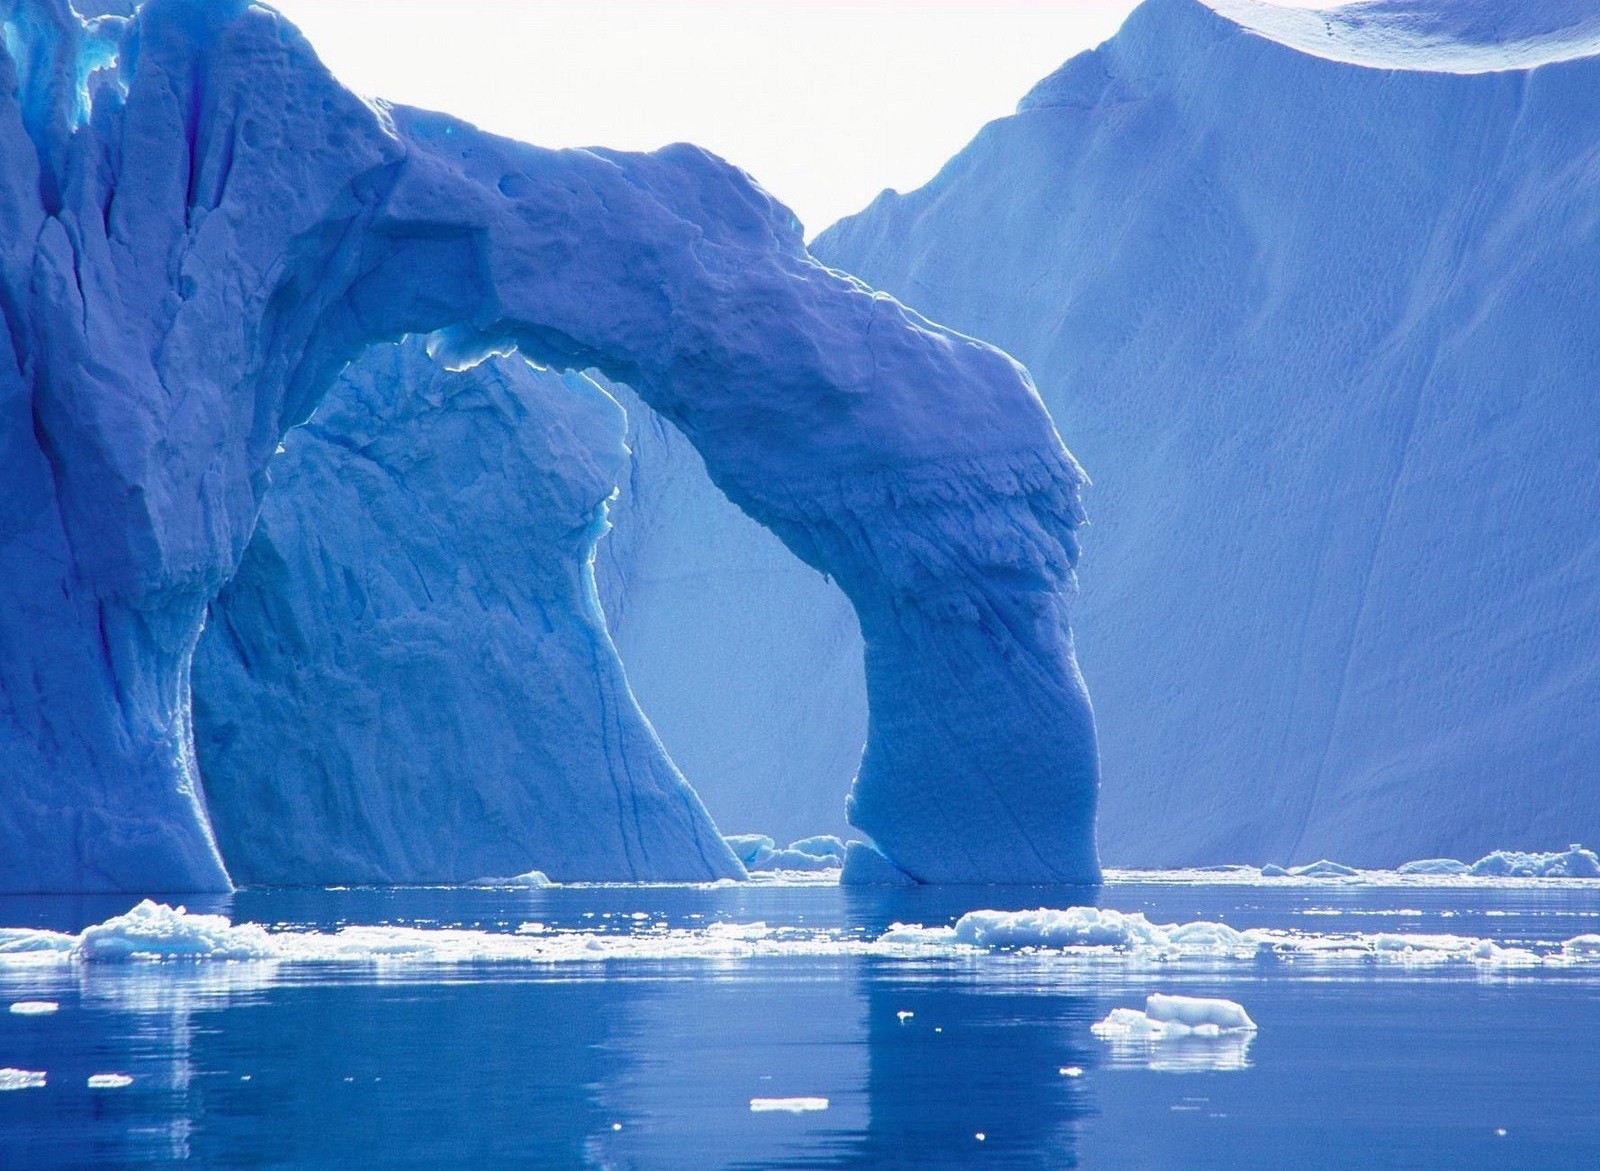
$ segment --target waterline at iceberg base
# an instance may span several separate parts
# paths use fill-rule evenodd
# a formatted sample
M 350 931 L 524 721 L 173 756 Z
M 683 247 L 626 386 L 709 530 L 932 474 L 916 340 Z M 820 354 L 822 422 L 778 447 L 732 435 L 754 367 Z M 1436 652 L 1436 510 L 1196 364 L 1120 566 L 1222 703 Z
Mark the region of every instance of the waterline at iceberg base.
M 113 896 L 1 898 L 0 1022 L 0 1112 L 7 1159 L 27 1167 L 109 1164 L 486 1166 L 922 1166 L 1250 1168 L 1587 1165 L 1600 1157 L 1592 1105 L 1600 1089 L 1600 1059 L 1588 1037 L 1600 982 L 1600 888 L 1593 881 L 1410 876 L 1407 885 L 1311 879 L 1172 883 L 1111 873 L 1094 899 L 1073 907 L 1059 889 L 747 885 L 245 891 L 192 899 L 188 911 Z M 1162 1026 L 1099 1031 L 1140 1015 Z

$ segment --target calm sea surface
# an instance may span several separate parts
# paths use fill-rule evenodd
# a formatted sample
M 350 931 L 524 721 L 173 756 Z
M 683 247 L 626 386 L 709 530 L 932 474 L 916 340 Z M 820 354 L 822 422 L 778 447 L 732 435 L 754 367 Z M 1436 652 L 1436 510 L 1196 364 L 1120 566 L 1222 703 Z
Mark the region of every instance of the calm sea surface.
M 1443 889 L 1310 884 L 1283 886 L 1122 881 L 1092 893 L 1041 887 L 868 891 L 815 886 L 276 891 L 186 901 L 188 908 L 279 928 L 333 930 L 354 924 L 591 934 L 613 945 L 602 960 L 546 963 L 155 963 L 0 966 L 0 1066 L 46 1073 L 45 1086 L 0 1092 L 0 1168 L 187 1164 L 205 1167 L 579 1167 L 1600 1168 L 1600 963 L 1524 969 L 1455 964 L 1307 964 L 1269 959 L 1215 964 L 1071 963 L 1060 956 L 948 948 L 913 957 L 856 954 L 833 945 L 873 939 L 895 921 L 945 927 L 971 908 L 1061 907 L 1088 901 L 1170 923 L 1195 920 L 1323 933 L 1411 932 L 1477 936 L 1515 945 L 1600 932 L 1600 884 Z M 1113 1048 L 1089 1031 L 1116 1006 L 1139 1007 L 1152 991 L 1226 997 L 1242 1003 L 1260 1027 L 1254 1038 Z M 627 948 L 716 923 L 786 928 L 793 954 L 698 959 Z M 0 898 L 0 925 L 74 931 L 130 909 L 135 899 Z M 6 1011 L 20 1001 L 56 1001 L 60 1009 L 40 1016 Z M 778 1110 L 752 1109 L 752 1099 L 813 1099 Z M 89 1089 L 90 1075 L 129 1076 L 127 1086 Z

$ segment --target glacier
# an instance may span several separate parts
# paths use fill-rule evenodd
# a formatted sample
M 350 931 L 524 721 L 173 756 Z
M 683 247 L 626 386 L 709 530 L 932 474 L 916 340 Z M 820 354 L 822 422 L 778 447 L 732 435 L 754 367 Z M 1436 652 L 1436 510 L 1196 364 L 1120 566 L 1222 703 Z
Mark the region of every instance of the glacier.
M 1112 39 L 1037 84 L 1012 115 L 989 124 L 921 190 L 884 195 L 815 239 L 813 252 L 951 326 L 994 341 L 1028 365 L 1056 421 L 1093 478 L 1089 564 L 1074 622 L 1095 701 L 1105 782 L 1100 844 L 1109 865 L 1341 862 L 1368 868 L 1428 857 L 1475 858 L 1502 847 L 1545 852 L 1600 832 L 1600 608 L 1600 531 L 1593 506 L 1600 497 L 1600 344 L 1593 291 L 1600 253 L 1600 12 L 1592 3 L 1384 0 L 1313 11 L 1238 0 L 1146 0 Z
M 286 20 L 245 0 L 152 0 L 135 11 L 82 19 L 64 0 L 13 1 L 0 10 L 0 306 L 6 322 L 0 380 L 0 891 L 226 890 L 231 883 L 194 750 L 191 665 L 207 609 L 243 561 L 288 431 L 309 419 L 340 373 L 372 346 L 426 334 L 440 363 L 461 369 L 516 348 L 529 361 L 622 382 L 693 444 L 716 488 L 848 597 L 863 634 L 868 723 L 848 816 L 900 868 L 920 881 L 1095 881 L 1098 768 L 1094 723 L 1068 625 L 1083 480 L 1024 370 L 999 350 L 945 329 L 811 258 L 792 215 L 731 165 L 687 144 L 651 153 L 540 149 L 489 135 L 447 116 L 361 99 L 339 86 Z M 245 807 L 216 815 L 264 874 L 324 842 L 330 880 L 351 824 L 312 804 L 277 809 L 280 825 L 241 828 Z M 680 805 L 668 826 L 640 819 L 633 879 L 739 865 Z M 256 713 L 283 723 L 251 733 L 263 751 L 328 734 L 305 726 L 339 714 L 287 704 Z M 370 856 L 425 871 L 452 852 L 443 841 L 413 856 L 417 826 L 394 838 L 376 822 Z M 207 728 L 232 735 L 234 700 L 218 691 Z M 223 788 L 249 806 L 249 777 L 273 771 L 258 761 Z M 386 816 L 398 794 L 363 794 L 350 807 Z M 492 812 L 465 810 L 435 828 L 444 836 Z M 350 783 L 387 780 L 352 767 Z

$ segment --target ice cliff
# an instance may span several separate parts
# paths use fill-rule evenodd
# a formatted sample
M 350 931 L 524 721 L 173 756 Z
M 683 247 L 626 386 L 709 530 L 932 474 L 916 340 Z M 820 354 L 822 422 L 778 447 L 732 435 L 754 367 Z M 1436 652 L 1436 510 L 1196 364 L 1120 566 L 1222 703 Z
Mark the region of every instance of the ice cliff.
M 1091 558 L 1076 623 L 1100 727 L 1106 785 L 1101 844 L 1111 863 L 1145 865 L 1336 858 L 1370 867 L 1431 855 L 1474 857 L 1505 844 L 1537 850 L 1600 834 L 1600 523 L 1600 327 L 1594 295 L 1600 250 L 1600 5 L 1382 0 L 1314 13 L 1239 0 L 1147 0 L 1114 39 L 1037 84 L 1013 116 L 990 124 L 922 190 L 882 197 L 817 239 L 814 252 L 958 328 L 995 341 L 1029 365 L 1056 420 L 1093 476 Z
M 1092 830 L 1098 774 L 1093 725 L 1067 627 L 1082 479 L 1022 369 L 999 351 L 943 329 L 810 258 L 791 215 L 735 169 L 688 145 L 649 154 L 542 150 L 490 136 L 445 116 L 360 100 L 338 86 L 285 20 L 244 0 L 152 0 L 134 16 L 82 20 L 61 0 L 10 0 L 0 61 L 0 475 L 0 890 L 205 889 L 229 885 L 193 749 L 189 669 L 206 608 L 242 562 L 283 436 L 310 416 L 339 373 L 372 345 L 427 333 L 445 362 L 459 367 L 515 345 L 529 360 L 621 380 L 693 443 L 717 488 L 850 597 L 864 636 L 869 725 L 851 816 L 902 869 L 923 880 L 1090 879 L 1098 874 Z M 691 835 L 643 825 L 651 861 L 624 878 L 738 865 Z M 262 832 L 256 864 L 289 857 L 330 829 L 322 807 L 282 808 L 301 824 Z M 281 746 L 327 735 L 294 721 L 255 742 Z M 299 720 L 334 714 L 269 707 Z

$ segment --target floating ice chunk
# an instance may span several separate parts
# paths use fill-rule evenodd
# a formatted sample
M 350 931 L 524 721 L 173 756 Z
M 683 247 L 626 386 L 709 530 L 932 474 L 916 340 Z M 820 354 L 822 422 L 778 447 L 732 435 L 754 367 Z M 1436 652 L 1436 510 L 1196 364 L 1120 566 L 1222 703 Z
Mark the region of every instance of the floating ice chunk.
M 756 869 L 776 851 L 775 842 L 770 836 L 759 834 L 724 835 L 724 840 L 747 869 Z
M 0 956 L 14 956 L 22 954 L 67 953 L 76 945 L 77 936 L 40 929 L 18 928 L 0 928 Z
M 1120 1007 L 1112 1010 L 1106 1018 L 1090 1027 L 1094 1035 L 1106 1040 L 1152 1040 L 1164 1035 L 1164 1028 L 1139 1009 Z
M 827 1110 L 829 1106 L 829 1098 L 808 1096 L 775 1098 L 759 1097 L 750 1099 L 749 1108 L 751 1112 L 774 1112 L 803 1113 Z
M 1397 873 L 1405 875 L 1435 875 L 1456 876 L 1469 873 L 1471 869 L 1466 863 L 1450 858 L 1432 858 L 1412 861 L 1403 864 L 1397 868 Z
M 41 1088 L 46 1087 L 47 1071 L 33 1071 L 7 1067 L 0 1069 L 0 1091 L 20 1090 L 30 1088 Z
M 896 1013 L 898 1021 L 903 1024 L 910 1019 L 914 1018 L 915 1012 L 908 1010 L 901 1010 Z
M 1119 1007 L 1090 1028 L 1093 1034 L 1111 1046 L 1113 1064 L 1145 1068 L 1165 1072 L 1202 1072 L 1245 1069 L 1248 1065 L 1248 1048 L 1256 1033 L 1256 1025 L 1239 1003 L 1224 999 L 1151 994 L 1147 999 L 1145 1011 Z
M 1176 951 L 1188 954 L 1229 954 L 1242 951 L 1254 954 L 1259 945 L 1244 934 L 1224 924 L 1202 921 L 1179 925 L 1152 925 L 1143 914 L 1090 907 L 1010 912 L 980 910 L 963 915 L 955 927 L 956 940 L 977 946 L 997 948 L 1036 947 L 1113 947 Z
M 1566 959 L 1600 960 L 1600 934 L 1584 934 L 1568 940 L 1562 945 L 1562 954 Z
M 174 908 L 145 899 L 127 913 L 88 928 L 79 935 L 72 955 L 86 962 L 181 959 L 250 960 L 273 958 L 277 953 L 274 942 L 262 926 L 254 924 L 233 925 L 222 915 L 189 914 L 184 907 Z
M 89 1089 L 112 1089 L 125 1088 L 133 1083 L 133 1077 L 122 1073 L 99 1073 L 88 1076 L 87 1085 Z
M 1350 877 L 1357 876 L 1359 872 L 1353 868 L 1327 859 L 1323 859 L 1310 864 L 1289 869 L 1287 873 L 1295 877 Z
M 501 878 L 482 878 L 474 880 L 466 885 L 476 887 L 541 889 L 556 885 L 540 870 L 532 870 L 523 874 Z
M 1587 878 L 1600 877 L 1600 856 L 1574 843 L 1564 853 L 1528 853 L 1516 851 L 1495 851 L 1473 864 L 1469 872 L 1475 876 L 1560 878 Z
M 841 839 L 833 835 L 815 835 L 791 842 L 788 849 L 818 857 L 834 857 L 843 862 L 847 850 Z
M 1145 1016 L 1171 1030 L 1186 1028 L 1196 1031 L 1214 1029 L 1218 1032 L 1233 1031 L 1254 1031 L 1257 1026 L 1238 1002 L 1220 998 L 1206 998 L 1159 994 L 1151 994 L 1147 999 Z
M 59 1010 L 59 1003 L 51 1001 L 21 1001 L 11 1004 L 9 1010 L 12 1014 L 29 1016 L 53 1014 Z
M 839 869 L 842 864 L 841 859 L 832 855 L 820 856 L 807 853 L 791 848 L 786 848 L 772 852 L 755 865 L 748 865 L 747 869 L 754 871 L 775 871 L 782 870 L 811 872 L 816 871 Z
M 841 885 L 874 886 L 897 886 L 918 885 L 914 878 L 893 864 L 871 845 L 860 841 L 851 841 L 846 845 L 840 881 Z
M 1263 877 L 1288 877 L 1289 871 L 1285 868 L 1275 864 L 1268 864 L 1261 867 L 1260 874 Z

